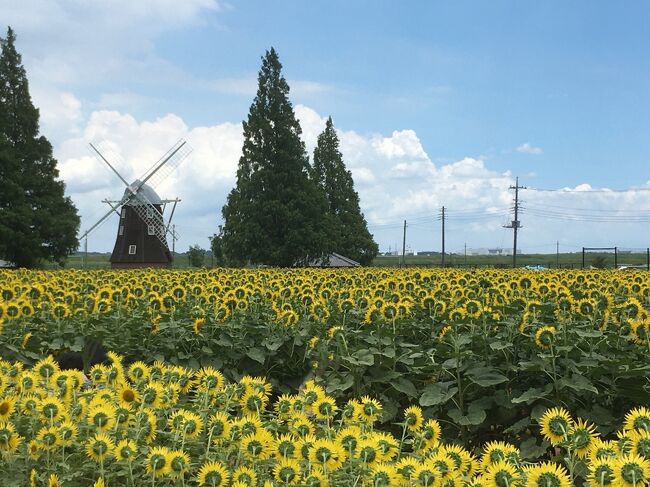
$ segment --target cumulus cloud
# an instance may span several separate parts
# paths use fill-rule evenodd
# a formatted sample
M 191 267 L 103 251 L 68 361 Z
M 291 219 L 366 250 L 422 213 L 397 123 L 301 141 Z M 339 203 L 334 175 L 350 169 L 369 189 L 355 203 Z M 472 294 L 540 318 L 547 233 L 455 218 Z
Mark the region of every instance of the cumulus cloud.
M 516 151 L 522 153 L 526 154 L 539 155 L 543 153 L 543 149 L 539 147 L 532 146 L 530 143 L 526 142 L 527 143 L 522 144 L 516 148 Z
M 345 162 L 353 175 L 363 211 L 382 250 L 401 244 L 402 220 L 408 221 L 407 240 L 410 246 L 418 250 L 440 248 L 439 211 L 444 204 L 447 214 L 447 249 L 460 249 L 465 241 L 469 247 L 510 246 L 512 233 L 502 227 L 511 220 L 513 174 L 509 172 L 500 173 L 490 168 L 484 159 L 468 156 L 447 164 L 435 164 L 430 158 L 416 132 L 410 129 L 396 130 L 388 135 L 337 129 Z M 176 245 L 177 250 L 185 250 L 193 243 L 208 247 L 208 238 L 221 222 L 220 211 L 234 183 L 243 140 L 241 123 L 229 123 L 191 127 L 178 115 L 170 114 L 151 120 L 140 120 L 127 113 L 103 110 L 93 112 L 77 135 L 70 137 L 56 149 L 62 177 L 82 216 L 82 229 L 87 228 L 109 209 L 100 202 L 104 198 L 118 199 L 124 191 L 122 183 L 89 151 L 87 143 L 103 141 L 102 148 L 127 180 L 132 181 L 144 172 L 180 138 L 185 138 L 194 149 L 186 161 L 156 188 L 162 197 L 178 197 L 182 199 L 174 217 L 181 239 Z M 550 192 L 521 191 L 522 202 L 520 245 L 525 252 L 554 251 L 555 240 L 560 240 L 563 250 L 585 246 L 633 246 L 638 232 L 635 225 L 597 222 L 579 216 L 590 213 L 576 211 L 577 222 L 559 218 L 556 213 L 585 208 L 598 215 L 616 208 L 622 216 L 650 207 L 650 190 L 624 193 L 610 191 L 595 192 L 588 182 Z M 302 127 L 305 144 L 311 157 L 319 133 L 324 129 L 326 118 L 309 107 L 299 104 L 295 109 Z M 111 251 L 117 224 L 110 219 L 89 239 L 89 249 Z M 643 187 L 650 189 L 650 181 Z
M 49 89 L 36 88 L 31 90 L 33 102 L 39 108 L 41 128 L 42 132 L 48 133 L 53 139 L 60 139 L 71 136 L 79 131 L 83 122 L 82 103 L 76 96 L 69 92 Z

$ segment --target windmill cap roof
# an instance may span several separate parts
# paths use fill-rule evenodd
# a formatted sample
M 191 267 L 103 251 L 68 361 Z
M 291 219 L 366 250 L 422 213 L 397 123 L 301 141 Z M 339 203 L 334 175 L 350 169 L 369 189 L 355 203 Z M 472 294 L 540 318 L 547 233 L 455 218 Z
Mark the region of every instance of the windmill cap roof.
M 145 183 L 138 190 L 138 194 L 143 195 L 151 204 L 156 205 L 161 205 L 162 201 L 159 195 L 155 191 L 154 189 Z M 139 200 L 132 198 L 125 204 L 133 206 L 139 204 Z M 136 179 L 130 186 L 134 188 L 142 184 L 141 183 L 140 179 Z M 130 195 L 131 193 L 129 189 L 126 189 L 124 195 L 125 197 Z

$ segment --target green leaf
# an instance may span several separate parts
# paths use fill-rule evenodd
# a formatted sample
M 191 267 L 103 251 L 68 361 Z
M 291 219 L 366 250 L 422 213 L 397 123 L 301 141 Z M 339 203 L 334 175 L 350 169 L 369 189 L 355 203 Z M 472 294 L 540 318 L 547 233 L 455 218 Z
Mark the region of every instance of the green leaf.
M 391 385 L 397 390 L 411 397 L 417 397 L 418 393 L 417 389 L 411 381 L 403 377 L 395 380 L 391 382 Z
M 530 423 L 530 418 L 526 417 L 518 421 L 508 428 L 504 430 L 504 433 L 509 433 L 514 434 L 519 433 L 523 431 L 530 426 L 531 422 Z
M 419 400 L 419 404 L 424 407 L 436 405 L 445 403 L 453 397 L 458 391 L 458 387 L 449 387 L 450 383 L 438 383 L 427 386 L 425 389 Z
M 528 459 L 538 459 L 546 453 L 546 446 L 542 445 L 538 445 L 534 436 L 523 441 L 520 445 L 520 451 L 523 458 Z
M 502 374 L 492 369 L 480 368 L 482 369 L 473 369 L 467 372 L 468 378 L 474 383 L 483 387 L 488 387 L 502 383 L 508 381 L 508 378 Z
M 603 333 L 599 330 L 595 329 L 585 330 L 577 329 L 577 328 L 573 330 L 578 336 L 585 338 L 595 338 L 603 336 Z
M 560 389 L 567 387 L 576 391 L 589 391 L 598 394 L 598 389 L 592 384 L 590 380 L 583 376 L 579 374 L 574 374 L 569 377 L 563 377 L 558 381 Z
M 544 414 L 549 407 L 543 404 L 539 403 L 534 406 L 533 407 L 530 414 L 530 418 L 535 421 L 539 421 L 539 420 Z
M 335 377 L 328 382 L 326 386 L 326 392 L 331 393 L 337 391 L 344 391 L 350 388 L 354 383 L 354 377 L 350 374 L 343 377 L 344 378 Z
M 254 347 L 248 350 L 246 355 L 250 358 L 260 363 L 260 364 L 264 364 L 266 357 L 262 349 L 258 348 L 259 347 Z
M 499 341 L 495 341 L 497 342 L 493 342 L 489 345 L 492 350 L 501 350 L 512 347 L 512 343 L 505 342 Z
M 548 384 L 545 389 L 531 388 L 519 396 L 511 398 L 512 403 L 525 403 L 529 404 L 533 402 L 538 399 L 546 397 L 552 390 L 552 385 Z
M 374 357 L 369 351 L 365 350 L 360 350 L 351 355 L 356 359 L 356 362 L 360 365 L 365 365 L 370 366 L 374 365 Z
M 465 416 L 459 409 L 456 408 L 451 410 L 447 413 L 450 418 L 455 422 L 460 425 L 466 426 L 473 425 L 478 425 L 483 423 L 487 416 L 485 410 L 479 409 L 471 408 Z
M 388 358 L 394 358 L 395 356 L 395 349 L 392 347 L 386 347 L 380 354 Z
M 283 342 L 283 340 L 279 339 L 268 339 L 263 341 L 263 343 L 268 350 L 272 351 L 276 351 L 282 346 Z

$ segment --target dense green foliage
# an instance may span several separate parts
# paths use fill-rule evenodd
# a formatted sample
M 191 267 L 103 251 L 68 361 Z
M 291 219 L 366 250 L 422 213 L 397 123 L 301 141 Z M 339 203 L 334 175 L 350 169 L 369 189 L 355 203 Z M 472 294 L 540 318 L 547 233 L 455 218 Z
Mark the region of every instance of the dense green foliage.
M 188 254 L 188 258 L 190 266 L 195 267 L 202 267 L 205 262 L 205 257 L 206 251 L 197 244 L 189 247 Z
M 326 195 L 329 205 L 328 210 L 332 220 L 332 231 L 330 238 L 334 251 L 366 265 L 370 264 L 378 252 L 378 247 L 368 229 L 366 221 L 359 207 L 359 197 L 354 188 L 354 183 L 351 172 L 346 169 L 342 156 L 339 150 L 339 140 L 333 125 L 331 117 L 329 117 L 324 130 L 318 137 L 317 145 L 314 151 L 313 168 L 314 178 Z
M 307 263 L 329 251 L 327 206 L 324 196 L 310 176 L 310 167 L 304 144 L 300 138 L 301 130 L 288 97 L 290 88 L 281 73 L 281 67 L 276 50 L 272 49 L 264 56 L 258 79 L 258 92 L 250 108 L 247 121 L 243 122 L 244 144 L 237 172 L 236 187 L 232 190 L 222 211 L 224 220 L 223 242 L 226 256 L 231 263 L 246 263 L 288 266 Z
M 44 136 L 39 136 L 39 110 L 32 104 L 25 70 L 21 63 L 21 55 L 16 51 L 14 31 L 9 27 L 6 38 L 2 42 L 2 51 L 0 57 L 0 257 L 22 267 L 33 267 L 43 260 L 63 261 L 68 254 L 76 249 L 79 243 L 76 237 L 79 224 L 79 218 L 74 204 L 64 193 L 65 187 L 63 182 L 58 180 L 57 162 L 52 153 L 52 146 Z
M 226 261 L 224 252 L 223 237 L 223 226 L 219 225 L 219 232 L 210 237 L 210 246 L 212 257 L 212 265 L 218 267 L 223 267 L 226 265 Z

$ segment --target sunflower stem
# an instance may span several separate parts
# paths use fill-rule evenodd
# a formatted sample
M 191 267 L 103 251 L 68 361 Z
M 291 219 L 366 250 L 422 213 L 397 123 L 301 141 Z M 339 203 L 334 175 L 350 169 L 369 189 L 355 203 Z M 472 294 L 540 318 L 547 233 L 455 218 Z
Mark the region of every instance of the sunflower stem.
M 406 436 L 407 424 L 405 420 L 403 427 L 403 429 L 399 445 L 399 447 L 397 459 L 398 460 L 401 458 L 402 454 L 403 444 Z

